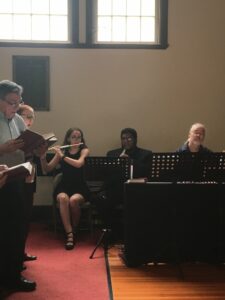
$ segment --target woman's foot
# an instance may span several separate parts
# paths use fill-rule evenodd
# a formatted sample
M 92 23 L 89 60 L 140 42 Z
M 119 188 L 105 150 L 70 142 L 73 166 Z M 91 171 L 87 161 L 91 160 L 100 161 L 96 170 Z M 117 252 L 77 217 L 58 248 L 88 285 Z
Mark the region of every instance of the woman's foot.
M 74 237 L 73 232 L 69 232 L 67 233 L 66 234 L 66 238 L 65 249 L 68 250 L 72 250 L 74 247 Z

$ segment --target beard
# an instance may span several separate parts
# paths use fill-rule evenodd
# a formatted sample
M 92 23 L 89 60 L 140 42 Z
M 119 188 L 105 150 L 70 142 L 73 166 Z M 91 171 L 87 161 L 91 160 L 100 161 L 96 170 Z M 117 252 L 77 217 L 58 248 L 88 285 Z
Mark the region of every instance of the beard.
M 191 144 L 193 147 L 198 148 L 201 146 L 202 142 L 199 140 L 193 140 L 188 143 Z

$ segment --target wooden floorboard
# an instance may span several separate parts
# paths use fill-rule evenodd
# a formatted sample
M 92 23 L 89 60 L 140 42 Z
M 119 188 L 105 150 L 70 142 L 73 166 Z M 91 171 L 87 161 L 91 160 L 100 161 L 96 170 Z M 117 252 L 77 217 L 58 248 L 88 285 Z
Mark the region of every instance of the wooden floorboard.
M 159 265 L 150 264 L 136 268 L 128 268 L 119 256 L 120 248 L 118 245 L 108 250 L 109 271 L 110 270 L 112 288 L 113 300 L 225 300 L 225 265 L 218 265 L 198 263 L 190 263 L 182 264 L 180 270 L 178 266 L 167 264 L 157 264 Z M 180 275 L 182 270 L 183 277 Z

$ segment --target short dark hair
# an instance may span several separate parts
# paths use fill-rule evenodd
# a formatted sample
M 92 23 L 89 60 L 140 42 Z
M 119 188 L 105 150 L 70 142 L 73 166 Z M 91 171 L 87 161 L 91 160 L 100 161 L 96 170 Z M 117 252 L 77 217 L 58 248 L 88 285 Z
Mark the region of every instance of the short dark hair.
M 21 96 L 23 91 L 23 87 L 14 82 L 7 80 L 3 80 L 1 81 L 0 82 L 0 99 L 4 100 L 4 98 L 8 95 L 6 94 L 12 93 L 16 93 L 16 94 Z
M 122 139 L 122 135 L 125 134 L 130 134 L 133 138 L 136 145 L 137 143 L 137 131 L 135 129 L 131 128 L 125 128 L 121 130 L 121 137 Z

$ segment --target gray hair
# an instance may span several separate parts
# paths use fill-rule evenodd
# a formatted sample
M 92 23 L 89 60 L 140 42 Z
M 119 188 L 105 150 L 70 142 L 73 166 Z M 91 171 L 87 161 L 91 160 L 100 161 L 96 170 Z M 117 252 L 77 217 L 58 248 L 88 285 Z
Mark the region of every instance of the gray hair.
M 14 93 L 20 96 L 21 96 L 23 91 L 23 87 L 14 82 L 7 80 L 3 80 L 1 81 L 0 82 L 0 99 L 4 100 L 5 97 L 10 93 Z

